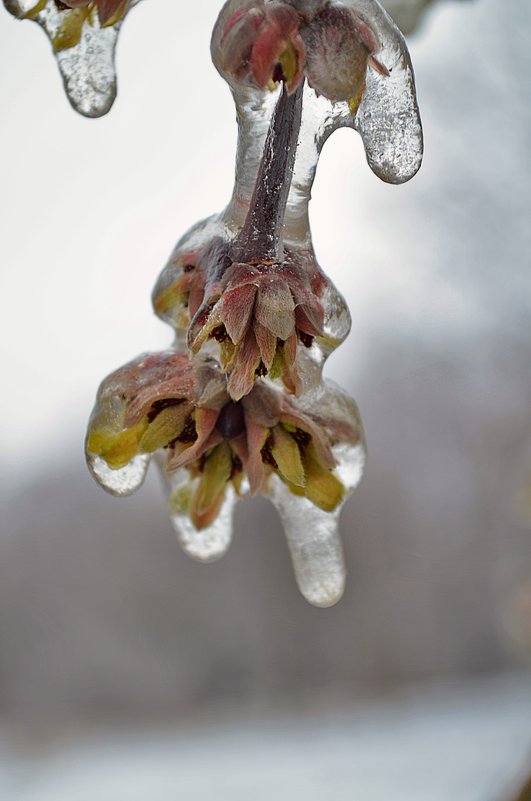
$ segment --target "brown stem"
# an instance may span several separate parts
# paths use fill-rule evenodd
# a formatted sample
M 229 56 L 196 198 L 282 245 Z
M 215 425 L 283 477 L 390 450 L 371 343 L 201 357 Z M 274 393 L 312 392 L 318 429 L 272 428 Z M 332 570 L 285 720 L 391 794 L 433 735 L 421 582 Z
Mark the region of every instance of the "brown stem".
M 272 117 L 248 213 L 243 226 L 231 248 L 231 255 L 234 262 L 244 262 L 283 259 L 283 229 L 286 206 L 290 189 L 301 121 L 303 88 L 302 83 L 290 96 L 284 84 Z

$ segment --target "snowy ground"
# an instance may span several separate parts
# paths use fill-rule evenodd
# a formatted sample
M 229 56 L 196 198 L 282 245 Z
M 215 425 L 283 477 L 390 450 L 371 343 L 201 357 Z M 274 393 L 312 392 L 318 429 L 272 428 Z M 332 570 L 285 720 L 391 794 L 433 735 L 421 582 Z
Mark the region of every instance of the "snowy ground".
M 0 797 L 6 801 L 138 801 L 161 799 L 196 801 L 266 801 L 286 798 L 313 801 L 499 801 L 509 800 L 531 759 L 531 680 L 511 677 L 466 685 L 431 688 L 371 704 L 355 710 L 293 717 L 287 714 L 268 714 L 266 718 L 243 721 L 231 719 L 178 728 L 131 732 L 119 731 L 85 739 L 62 749 L 31 757 L 16 754 L 5 760 L 0 782 Z

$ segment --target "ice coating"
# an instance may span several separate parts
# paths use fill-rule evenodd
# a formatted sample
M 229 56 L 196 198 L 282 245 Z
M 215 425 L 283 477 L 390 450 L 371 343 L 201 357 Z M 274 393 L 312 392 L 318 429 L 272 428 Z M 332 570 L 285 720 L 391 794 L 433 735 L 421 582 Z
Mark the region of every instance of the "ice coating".
M 322 408 L 324 418 L 334 417 L 346 421 L 357 419 L 359 427 L 359 438 L 355 441 L 339 444 L 333 448 L 336 464 L 334 471 L 340 478 L 347 491 L 341 502 L 333 512 L 326 512 L 316 507 L 305 498 L 295 498 L 278 477 L 273 476 L 270 485 L 271 498 L 281 518 L 292 560 L 297 583 L 302 594 L 313 606 L 330 607 L 340 600 L 345 589 L 346 571 L 339 528 L 339 521 L 342 508 L 362 478 L 366 461 L 366 452 L 358 410 L 353 400 L 339 388 L 330 382 L 303 397 L 302 406 Z
M 185 553 L 193 559 L 200 562 L 213 562 L 225 555 L 232 541 L 233 531 L 233 514 L 238 497 L 232 487 L 228 489 L 219 512 L 212 524 L 199 531 L 194 525 L 187 512 L 181 509 L 178 500 L 179 492 L 185 489 L 189 489 L 190 480 L 189 476 L 185 470 L 179 470 L 168 478 L 168 508 L 172 525 L 177 535 L 178 540 Z
M 100 387 L 87 438 L 87 459 L 94 478 L 113 494 L 126 494 L 140 485 L 152 456 L 163 471 L 168 492 L 169 515 L 181 546 L 189 556 L 204 563 L 220 558 L 231 544 L 234 506 L 240 498 L 261 493 L 271 498 L 283 523 L 297 582 L 306 600 L 319 607 L 336 604 L 344 591 L 346 572 L 339 530 L 340 511 L 362 477 L 367 454 L 357 405 L 343 390 L 323 379 L 322 371 L 329 354 L 347 338 L 351 321 L 345 301 L 316 261 L 309 224 L 308 207 L 321 149 L 335 129 L 350 126 L 361 134 L 370 168 L 385 182 L 400 183 L 414 176 L 422 159 L 422 134 L 410 61 L 402 35 L 375 0 L 244 0 L 231 0 L 223 7 L 213 33 L 211 48 L 214 64 L 232 90 L 237 109 L 238 135 L 234 191 L 225 210 L 195 225 L 178 242 L 151 295 L 155 313 L 176 332 L 173 347 L 161 353 L 144 354 L 108 377 Z
M 297 583 L 302 594 L 311 605 L 324 608 L 335 605 L 341 598 L 345 589 L 346 573 L 343 551 L 338 525 L 340 510 L 330 514 L 317 509 L 304 498 L 293 498 L 290 492 L 278 479 L 271 488 L 271 498 L 280 515 L 289 548 Z
M 373 33 L 377 44 L 376 59 L 385 69 L 368 68 L 365 77 L 366 87 L 356 110 L 340 103 L 333 104 L 327 113 L 343 127 L 352 127 L 359 132 L 362 138 L 369 166 L 376 175 L 388 183 L 399 184 L 410 180 L 420 168 L 423 154 L 423 135 L 416 95 L 414 75 L 405 39 L 385 9 L 375 0 L 343 0 L 338 5 L 347 8 L 368 26 Z M 306 11 L 318 8 L 324 4 L 316 0 L 294 0 L 293 5 Z M 328 131 L 334 128 L 328 123 Z
M 411 179 L 420 168 L 423 152 L 423 135 L 416 95 L 414 76 L 408 49 L 403 36 L 387 13 L 376 0 L 348 0 L 325 2 L 321 0 L 288 0 L 285 4 L 297 10 L 301 19 L 301 33 L 308 52 L 315 37 L 305 37 L 305 29 L 317 26 L 324 10 L 335 9 L 342 15 L 346 10 L 354 20 L 354 25 L 368 32 L 362 43 L 363 48 L 373 47 L 374 60 L 369 59 L 364 73 L 365 87 L 359 97 L 338 100 L 325 96 L 320 84 L 312 86 L 312 75 L 307 75 L 303 114 L 305 118 L 301 138 L 303 145 L 297 155 L 294 184 L 301 202 L 308 198 L 320 152 L 328 136 L 339 127 L 352 127 L 361 135 L 370 168 L 384 181 L 399 184 Z M 212 57 L 220 73 L 230 84 L 234 94 L 242 133 L 251 130 L 258 141 L 252 142 L 239 141 L 238 156 L 249 158 L 249 151 L 257 152 L 264 135 L 264 106 L 268 106 L 267 89 L 249 85 L 249 81 L 236 80 L 227 70 L 227 61 L 223 54 L 224 32 L 231 18 L 250 5 L 266 8 L 280 4 L 265 0 L 251 4 L 235 0 L 229 0 L 222 10 L 212 38 Z M 329 75 L 336 65 L 330 57 L 323 67 Z M 340 16 L 335 24 L 341 33 L 345 24 L 345 16 Z M 331 43 L 328 38 L 323 44 L 323 52 L 327 52 Z M 338 41 L 338 54 L 344 47 L 344 38 Z M 334 28 L 333 22 L 328 21 L 328 28 Z
M 95 6 L 88 9 L 90 13 L 86 14 L 87 9 L 80 7 L 66 8 L 52 0 L 4 0 L 6 8 L 17 18 L 33 20 L 42 27 L 49 39 L 62 77 L 66 95 L 75 110 L 87 117 L 101 117 L 109 111 L 116 97 L 117 87 L 115 64 L 115 49 L 124 15 L 141 0 L 130 0 L 125 7 L 124 14 L 113 24 L 102 27 Z M 65 21 L 70 15 L 72 22 L 65 30 Z M 73 7 L 77 0 L 72 0 Z

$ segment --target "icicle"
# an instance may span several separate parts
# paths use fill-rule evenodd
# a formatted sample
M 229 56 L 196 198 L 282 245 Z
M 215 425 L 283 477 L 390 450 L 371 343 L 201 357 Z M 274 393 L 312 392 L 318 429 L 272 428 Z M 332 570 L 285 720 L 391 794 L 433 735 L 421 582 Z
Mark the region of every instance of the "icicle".
M 204 529 L 198 530 L 190 518 L 187 506 L 187 497 L 193 492 L 188 471 L 181 469 L 169 477 L 169 498 L 168 502 L 171 521 L 181 546 L 187 555 L 197 561 L 205 563 L 215 561 L 222 557 L 228 550 L 232 541 L 233 531 L 233 514 L 237 499 L 237 495 L 231 486 L 227 489 L 219 511 L 213 522 Z
M 346 571 L 341 540 L 338 528 L 340 509 L 332 513 L 325 512 L 317 508 L 305 498 L 294 498 L 284 484 L 276 479 L 271 489 L 271 498 L 280 515 L 288 544 L 299 589 L 308 602 L 318 607 L 329 607 L 338 602 L 343 595 L 346 578 Z
M 124 17 L 140 0 L 67 0 L 63 3 L 55 0 L 4 0 L 6 8 L 17 18 L 33 20 L 43 28 L 51 42 L 54 54 L 61 74 L 68 99 L 75 110 L 87 117 L 100 117 L 108 112 L 114 101 L 117 89 L 115 63 L 115 51 L 117 40 Z

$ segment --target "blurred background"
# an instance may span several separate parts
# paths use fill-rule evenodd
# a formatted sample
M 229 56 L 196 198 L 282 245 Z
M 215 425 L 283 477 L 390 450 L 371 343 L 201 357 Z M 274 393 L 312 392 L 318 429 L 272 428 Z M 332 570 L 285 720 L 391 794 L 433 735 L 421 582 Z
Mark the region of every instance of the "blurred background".
M 370 458 L 366 477 L 343 513 L 342 528 L 350 576 L 345 597 L 337 607 L 323 611 L 309 607 L 297 591 L 278 518 L 266 499 L 245 500 L 237 510 L 235 542 L 225 559 L 209 567 L 193 563 L 180 552 L 165 512 L 164 495 L 154 470 L 137 496 L 116 501 L 97 489 L 82 459 L 84 431 L 100 379 L 132 356 L 169 345 L 172 335 L 151 313 L 152 286 L 175 242 L 192 223 L 224 207 L 231 193 L 236 132 L 232 100 L 209 60 L 208 40 L 220 1 L 149 0 L 131 12 L 118 43 L 119 96 L 109 116 L 87 121 L 70 110 L 46 39 L 39 28 L 0 12 L 0 313 L 3 390 L 0 400 L 0 797 L 9 801 L 138 801 L 150 798 L 244 801 L 276 798 L 391 801 L 510 801 L 531 765 L 531 197 L 530 98 L 531 6 L 527 0 L 388 0 L 385 5 L 408 34 L 425 131 L 424 167 L 411 183 L 397 188 L 380 183 L 366 166 L 360 139 L 351 131 L 337 132 L 325 148 L 313 194 L 312 223 L 318 259 L 348 300 L 354 321 L 349 341 L 329 360 L 326 373 L 356 396 L 364 419 Z

